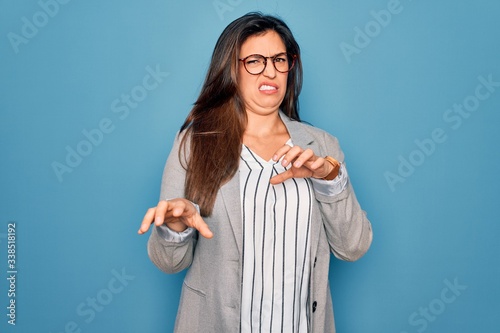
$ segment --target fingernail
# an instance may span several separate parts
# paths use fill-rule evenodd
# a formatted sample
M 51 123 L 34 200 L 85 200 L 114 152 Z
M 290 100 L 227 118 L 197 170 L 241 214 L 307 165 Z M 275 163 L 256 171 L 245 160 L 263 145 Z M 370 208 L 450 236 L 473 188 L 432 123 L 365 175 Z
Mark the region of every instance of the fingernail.
M 282 165 L 284 166 L 288 165 L 288 161 L 285 159 L 282 160 Z
M 302 165 L 301 164 L 299 161 L 296 161 L 294 164 L 295 167 L 298 168 Z
M 272 158 L 273 161 L 277 161 L 278 160 L 278 156 L 276 155 L 275 154 Z

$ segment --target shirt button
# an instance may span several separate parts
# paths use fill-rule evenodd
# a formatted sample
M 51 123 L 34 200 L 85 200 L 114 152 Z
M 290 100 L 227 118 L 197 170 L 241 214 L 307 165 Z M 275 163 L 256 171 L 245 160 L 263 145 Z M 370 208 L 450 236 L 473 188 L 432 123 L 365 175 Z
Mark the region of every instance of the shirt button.
M 317 306 L 317 302 L 315 300 L 312 305 L 313 313 L 316 311 Z

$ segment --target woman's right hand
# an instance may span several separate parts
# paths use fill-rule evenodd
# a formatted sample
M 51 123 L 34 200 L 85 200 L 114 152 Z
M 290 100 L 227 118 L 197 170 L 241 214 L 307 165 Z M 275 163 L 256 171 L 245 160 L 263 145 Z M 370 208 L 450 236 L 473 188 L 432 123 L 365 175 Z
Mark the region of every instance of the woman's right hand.
M 138 232 L 141 235 L 147 232 L 152 224 L 156 226 L 160 226 L 164 224 L 174 231 L 181 232 L 190 227 L 197 229 L 202 236 L 206 238 L 212 238 L 213 234 L 205 222 L 192 202 L 186 199 L 178 198 L 179 199 L 165 200 L 160 201 L 156 207 L 149 208 L 145 215 Z

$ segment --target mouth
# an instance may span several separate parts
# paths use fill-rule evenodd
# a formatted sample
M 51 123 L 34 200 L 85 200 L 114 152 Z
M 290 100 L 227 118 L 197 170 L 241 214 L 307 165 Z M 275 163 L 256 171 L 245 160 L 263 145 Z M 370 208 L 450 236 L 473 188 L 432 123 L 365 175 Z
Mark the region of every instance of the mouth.
M 274 85 L 267 84 L 263 84 L 259 87 L 259 91 L 277 91 L 278 89 L 278 87 Z

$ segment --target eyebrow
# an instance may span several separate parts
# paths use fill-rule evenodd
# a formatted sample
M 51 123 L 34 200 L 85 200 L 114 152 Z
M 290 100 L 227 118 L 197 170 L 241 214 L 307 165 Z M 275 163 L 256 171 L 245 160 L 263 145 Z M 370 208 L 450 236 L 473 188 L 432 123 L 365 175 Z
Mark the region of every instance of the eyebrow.
M 241 57 L 241 59 L 243 59 L 250 56 L 255 55 L 263 56 L 263 57 L 267 58 L 271 58 L 281 54 L 285 54 L 288 52 L 286 51 L 281 51 L 283 52 L 279 52 L 273 55 L 267 57 L 261 54 L 257 53 L 252 53 L 244 57 Z

